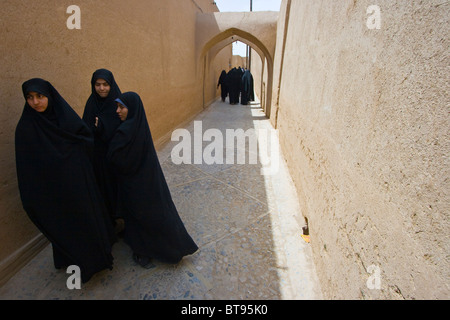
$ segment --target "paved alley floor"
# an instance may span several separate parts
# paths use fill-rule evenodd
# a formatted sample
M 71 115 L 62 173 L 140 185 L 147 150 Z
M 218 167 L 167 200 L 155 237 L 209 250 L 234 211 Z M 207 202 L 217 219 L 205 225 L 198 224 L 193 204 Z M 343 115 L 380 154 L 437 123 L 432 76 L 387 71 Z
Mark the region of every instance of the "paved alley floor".
M 315 271 L 310 244 L 301 237 L 303 222 L 294 186 L 286 167 L 281 152 L 277 152 L 277 144 L 275 132 L 258 104 L 234 105 L 217 101 L 184 127 L 176 131 L 178 139 L 167 143 L 159 150 L 158 155 L 175 204 L 186 227 L 200 248 L 195 254 L 185 257 L 178 265 L 167 265 L 154 260 L 152 268 L 146 270 L 133 262 L 131 249 L 121 240 L 113 246 L 114 269 L 100 272 L 79 289 L 69 290 L 66 284 L 69 274 L 64 270 L 56 270 L 53 265 L 52 252 L 50 244 L 0 289 L 0 299 L 67 300 L 111 299 L 120 300 L 174 299 L 179 300 L 282 300 L 323 299 Z M 243 131 L 250 137 L 246 145 L 231 137 L 232 133 L 240 135 Z M 259 148 L 255 149 L 253 139 L 258 134 Z M 220 163 L 209 164 L 213 159 Z

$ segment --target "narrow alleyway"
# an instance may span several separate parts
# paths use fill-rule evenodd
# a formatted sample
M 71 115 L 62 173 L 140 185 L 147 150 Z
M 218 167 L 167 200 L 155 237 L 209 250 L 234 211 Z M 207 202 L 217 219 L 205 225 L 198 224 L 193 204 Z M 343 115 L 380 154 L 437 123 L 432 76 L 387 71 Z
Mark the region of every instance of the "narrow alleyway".
M 322 295 L 315 272 L 310 245 L 302 237 L 302 218 L 298 206 L 294 187 L 280 153 L 279 169 L 275 175 L 261 175 L 261 160 L 252 165 L 249 160 L 252 150 L 245 148 L 246 159 L 245 164 L 183 164 L 175 164 L 171 157 L 172 149 L 181 142 L 169 141 L 159 152 L 160 160 L 176 206 L 188 230 L 200 248 L 194 255 L 186 257 L 176 266 L 163 264 L 156 261 L 151 269 L 140 268 L 132 259 L 129 247 L 121 240 L 113 246 L 115 260 L 114 269 L 100 272 L 78 290 L 69 290 L 65 284 L 70 275 L 64 270 L 54 270 L 51 246 L 47 247 L 0 289 L 0 299 L 117 299 L 121 300 L 154 299 L 263 299 L 321 299 Z M 185 126 L 194 141 L 194 131 L 201 124 L 202 133 L 211 128 L 219 129 L 225 138 L 227 129 L 259 129 L 272 130 L 271 125 L 258 105 L 232 105 L 218 101 Z M 203 140 L 203 147 L 212 143 Z M 234 146 L 234 152 L 238 153 L 239 146 Z M 224 159 L 228 149 L 224 146 Z

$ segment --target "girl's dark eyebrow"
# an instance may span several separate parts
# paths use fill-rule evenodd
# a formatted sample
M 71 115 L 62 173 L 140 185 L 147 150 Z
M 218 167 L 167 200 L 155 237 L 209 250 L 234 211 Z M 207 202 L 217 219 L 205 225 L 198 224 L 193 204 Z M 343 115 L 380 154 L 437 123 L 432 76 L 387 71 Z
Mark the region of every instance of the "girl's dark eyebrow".
M 37 91 L 36 96 L 46 96 L 44 94 L 38 92 Z M 26 96 L 26 98 L 32 97 L 33 95 L 29 93 L 27 93 Z

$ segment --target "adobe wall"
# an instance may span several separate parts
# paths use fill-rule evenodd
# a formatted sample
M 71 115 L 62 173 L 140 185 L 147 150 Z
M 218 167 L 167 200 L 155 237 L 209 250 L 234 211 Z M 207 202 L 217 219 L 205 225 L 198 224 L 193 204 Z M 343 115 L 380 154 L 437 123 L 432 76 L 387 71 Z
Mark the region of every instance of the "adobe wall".
M 239 68 L 237 67 L 245 68 L 247 63 L 246 62 L 246 57 L 243 57 L 239 55 L 233 55 L 231 65 L 232 63 L 232 68 Z
M 450 6 L 443 1 L 380 0 L 375 2 L 381 9 L 381 29 L 369 29 L 365 23 L 370 16 L 365 10 L 374 2 L 365 0 L 315 1 L 292 0 L 280 87 L 277 124 L 283 150 L 297 187 L 304 216 L 308 218 L 315 261 L 325 298 L 339 299 L 449 299 L 449 289 L 449 183 L 449 55 L 448 20 L 450 16 Z M 375 280 L 379 270 L 380 288 Z M 274 61 L 281 58 L 279 51 Z
M 140 94 L 144 104 L 154 139 L 158 142 L 180 124 L 203 110 L 203 74 L 199 71 L 196 53 L 202 48 L 196 48 L 196 14 L 219 11 L 209 0 L 197 0 L 181 1 L 173 0 L 159 1 L 123 0 L 100 1 L 78 0 L 72 2 L 48 0 L 35 1 L 29 0 L 3 0 L 2 5 L 0 31 L 2 42 L 0 48 L 0 87 L 2 99 L 0 113 L 0 285 L 4 274 L 20 266 L 15 262 L 22 251 L 30 251 L 36 244 L 30 243 L 39 233 L 22 209 L 17 186 L 14 150 L 14 131 L 23 109 L 24 101 L 20 85 L 31 77 L 40 77 L 49 80 L 81 117 L 85 103 L 90 93 L 90 80 L 93 72 L 99 68 L 106 68 L 112 71 L 122 91 L 135 91 Z M 69 30 L 66 25 L 68 18 L 72 15 L 65 12 L 72 3 L 81 8 L 81 29 Z M 230 55 L 223 53 L 216 58 L 213 67 L 228 66 Z M 218 94 L 216 80 L 206 84 L 209 92 Z M 220 70 L 216 71 L 212 67 L 211 73 L 220 74 Z M 22 256 L 21 264 L 27 260 Z
M 263 61 L 260 55 L 254 50 L 252 50 L 251 68 L 251 72 L 254 82 L 254 93 L 257 97 L 262 109 L 265 110 L 265 102 L 267 86 L 267 75 L 268 73 L 266 60 Z

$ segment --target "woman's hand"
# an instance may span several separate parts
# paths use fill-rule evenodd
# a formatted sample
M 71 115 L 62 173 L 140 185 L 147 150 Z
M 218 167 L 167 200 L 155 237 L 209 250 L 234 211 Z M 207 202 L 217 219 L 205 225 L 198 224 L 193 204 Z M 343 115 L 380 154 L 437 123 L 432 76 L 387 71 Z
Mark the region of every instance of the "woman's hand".
M 98 127 L 98 123 L 99 119 L 98 117 L 95 117 L 95 127 Z

